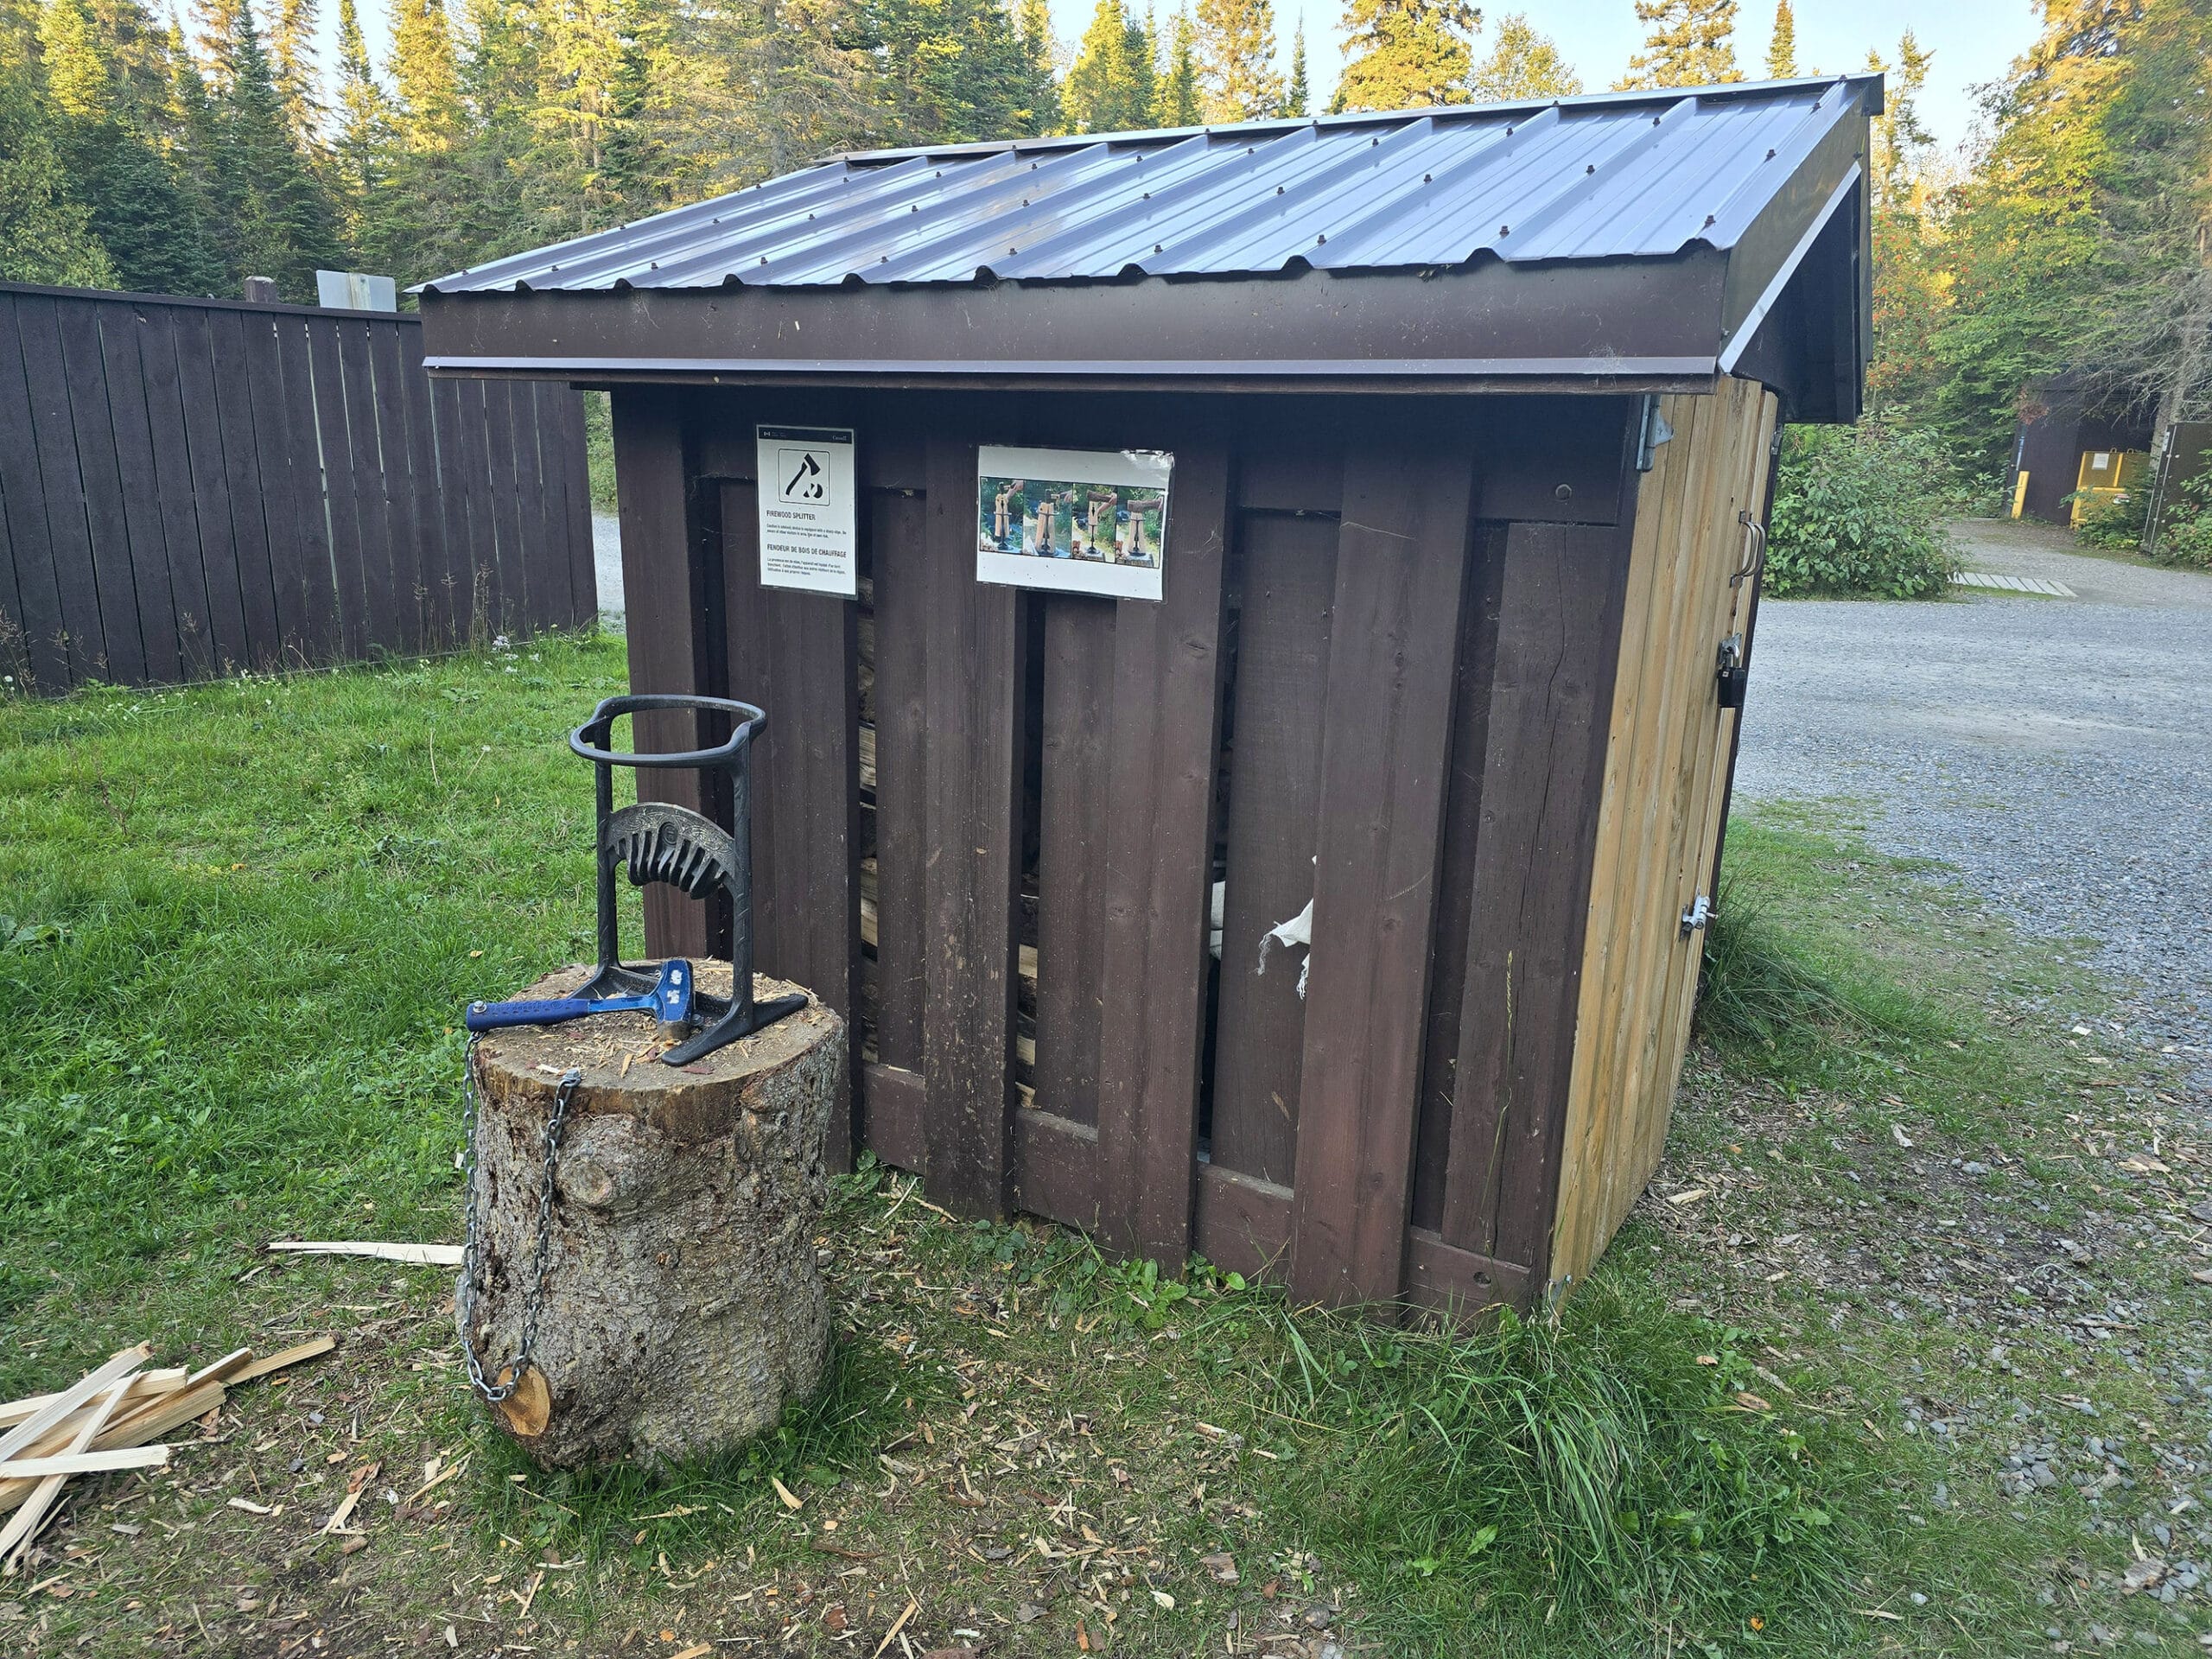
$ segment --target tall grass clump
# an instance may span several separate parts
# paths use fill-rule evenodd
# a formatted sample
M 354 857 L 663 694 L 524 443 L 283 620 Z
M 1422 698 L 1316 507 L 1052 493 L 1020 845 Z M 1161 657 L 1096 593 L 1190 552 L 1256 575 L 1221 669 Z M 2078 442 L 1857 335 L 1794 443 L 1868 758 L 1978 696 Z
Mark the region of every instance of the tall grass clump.
M 1862 1545 L 1857 1519 L 1868 1484 L 1848 1440 L 1763 1377 L 1733 1330 L 1608 1294 L 1600 1285 L 1579 1290 L 1557 1323 L 1499 1313 L 1473 1332 L 1390 1331 L 1356 1319 L 1281 1318 L 1286 1359 L 1273 1381 L 1278 1417 L 1333 1427 L 1284 1467 L 1300 1508 L 1327 1519 L 1326 1548 L 1433 1613 L 1440 1652 L 1464 1636 L 1464 1609 L 1487 1608 L 1501 1618 L 1582 1621 L 1596 1652 L 1636 1631 L 1672 1630 L 1688 1651 L 1696 1643 L 1823 1623 L 1846 1593 Z

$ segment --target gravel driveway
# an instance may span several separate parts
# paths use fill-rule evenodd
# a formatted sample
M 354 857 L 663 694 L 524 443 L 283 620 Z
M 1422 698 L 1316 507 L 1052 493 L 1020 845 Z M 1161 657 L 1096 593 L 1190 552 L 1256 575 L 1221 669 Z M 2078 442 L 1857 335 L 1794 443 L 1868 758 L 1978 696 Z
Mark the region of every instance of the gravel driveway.
M 2212 1096 L 2212 576 L 2072 554 L 2060 531 L 1975 521 L 1954 527 L 1967 569 L 2055 578 L 2076 590 L 2077 600 L 1960 594 L 1945 602 L 1767 601 L 1760 614 L 1737 788 L 1740 802 L 1848 798 L 1866 809 L 1870 842 L 1885 853 L 1943 861 L 1993 906 L 2036 933 L 2094 939 L 2133 1038 L 2188 1058 L 2196 1090 Z

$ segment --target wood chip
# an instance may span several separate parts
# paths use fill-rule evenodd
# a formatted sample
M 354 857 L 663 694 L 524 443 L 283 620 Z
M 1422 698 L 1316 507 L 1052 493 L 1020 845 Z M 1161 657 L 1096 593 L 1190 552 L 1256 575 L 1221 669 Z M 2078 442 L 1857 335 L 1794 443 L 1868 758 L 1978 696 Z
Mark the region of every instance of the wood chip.
M 881 1659 L 881 1656 L 918 1609 L 918 1600 L 911 1598 L 907 1606 L 893 1625 L 872 1656 L 872 1659 Z
M 234 1496 L 227 1500 L 227 1507 L 238 1510 L 257 1516 L 270 1516 L 276 1511 L 270 1506 L 264 1505 L 238 1496 Z
M 1702 1187 L 1690 1189 L 1667 1196 L 1666 1201 L 1671 1205 L 1682 1205 L 1695 1202 L 1709 1196 L 1709 1189 Z
M 348 1493 L 320 1530 L 324 1535 L 337 1534 L 344 1529 L 360 1498 L 360 1491 L 356 1490 Z
M 772 1474 L 769 1478 L 777 1494 L 787 1509 L 795 1511 L 803 1508 L 804 1500 L 798 1497 L 779 1478 Z

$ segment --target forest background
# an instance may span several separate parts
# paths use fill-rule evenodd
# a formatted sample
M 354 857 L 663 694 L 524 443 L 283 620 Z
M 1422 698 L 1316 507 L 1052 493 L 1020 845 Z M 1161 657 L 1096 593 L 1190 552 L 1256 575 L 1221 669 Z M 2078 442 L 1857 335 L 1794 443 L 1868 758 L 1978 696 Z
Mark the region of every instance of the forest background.
M 317 267 L 384 271 L 404 283 L 740 187 L 842 149 L 1316 114 L 1303 27 L 1281 43 L 1270 0 L 1196 0 L 1171 12 L 1101 0 L 1078 40 L 1055 39 L 1046 0 L 336 0 L 334 52 L 319 51 L 324 0 L 189 0 L 189 13 L 162 14 L 142 0 L 0 0 L 0 277 L 171 293 L 237 295 L 246 275 L 273 276 L 285 297 L 311 301 Z M 1910 34 L 1861 66 L 1890 74 L 1873 157 L 1877 350 L 1869 401 L 1883 423 L 1931 434 L 1961 476 L 1986 480 L 2001 467 L 2015 416 L 2038 377 L 2072 368 L 2168 420 L 2212 416 L 2212 0 L 2045 0 L 2040 35 L 2002 79 L 1976 89 L 1977 120 L 1962 144 L 1939 148 L 1919 113 L 1930 56 Z M 1486 18 L 1467 0 L 1344 0 L 1342 66 L 1328 109 L 1354 111 L 1559 96 L 1586 90 L 1577 68 L 1529 13 Z M 1736 0 L 1625 0 L 1645 36 L 1620 86 L 1688 86 L 1800 73 L 1790 0 L 1779 0 L 1762 60 L 1738 61 Z M 359 7 L 389 4 L 373 60 Z

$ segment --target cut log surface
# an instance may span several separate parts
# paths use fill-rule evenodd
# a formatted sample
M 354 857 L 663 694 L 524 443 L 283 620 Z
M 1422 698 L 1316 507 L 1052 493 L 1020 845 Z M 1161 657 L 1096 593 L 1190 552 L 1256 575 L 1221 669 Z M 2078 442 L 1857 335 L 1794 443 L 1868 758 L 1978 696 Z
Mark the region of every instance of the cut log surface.
M 786 1404 L 816 1390 L 828 1360 L 830 1319 L 815 1244 L 827 1191 L 823 1147 L 845 1066 L 842 1020 L 811 997 L 804 1009 L 685 1068 L 666 1067 L 650 1015 L 624 1014 L 488 1033 L 474 1048 L 480 1106 L 478 1201 L 482 1233 L 471 1336 L 487 1376 L 506 1373 L 518 1348 L 537 1237 L 544 1128 L 563 1071 L 580 1071 L 559 1148 L 543 1296 L 531 1376 L 499 1414 L 504 1427 L 542 1465 L 565 1467 L 620 1459 L 659 1464 L 709 1454 L 775 1427 Z M 574 995 L 588 970 L 572 967 L 517 994 L 532 1000 Z M 699 990 L 726 995 L 729 967 L 707 960 L 697 964 Z M 803 988 L 756 976 L 755 996 L 762 1001 Z

